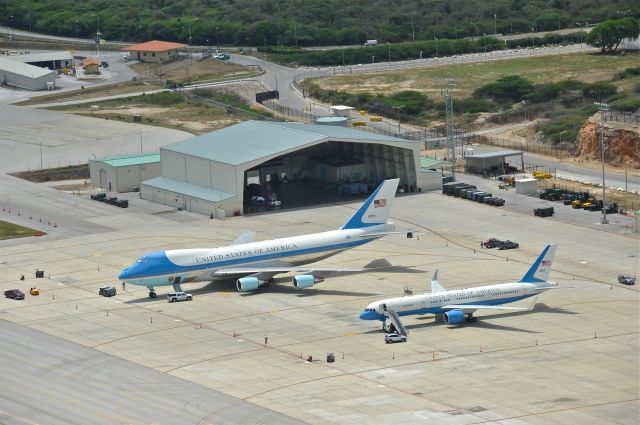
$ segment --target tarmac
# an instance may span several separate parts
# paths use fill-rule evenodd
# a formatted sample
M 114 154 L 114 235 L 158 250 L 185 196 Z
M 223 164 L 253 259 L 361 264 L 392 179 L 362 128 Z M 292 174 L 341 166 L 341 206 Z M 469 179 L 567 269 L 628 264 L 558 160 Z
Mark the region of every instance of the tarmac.
M 554 219 L 543 219 L 524 212 L 478 204 L 433 192 L 399 196 L 393 205 L 392 217 L 397 229 L 418 231 L 417 237 L 391 236 L 320 262 L 320 266 L 359 267 L 379 258 L 388 260 L 396 270 L 335 276 L 307 290 L 294 290 L 289 276 L 278 277 L 275 283 L 252 294 L 236 293 L 234 281 L 183 285 L 195 300 L 169 305 L 164 296 L 172 287 L 157 288 L 158 299 L 148 299 L 146 288 L 127 285 L 124 292 L 116 277 L 119 271 L 145 252 L 164 249 L 226 245 L 246 230 L 257 230 L 259 240 L 328 230 L 341 226 L 362 202 L 358 199 L 348 203 L 219 220 L 168 210 L 154 212 L 147 202 L 132 197 L 130 210 L 121 210 L 66 193 L 58 198 L 73 197 L 77 210 L 94 212 L 83 219 L 100 227 L 99 233 L 80 233 L 66 237 L 16 240 L 0 247 L 1 289 L 39 287 L 42 294 L 19 301 L 0 298 L 0 318 L 72 343 L 81 351 L 110 356 L 99 361 L 109 379 L 101 380 L 104 391 L 117 391 L 129 380 L 127 372 L 110 374 L 110 366 L 120 368 L 120 361 L 214 390 L 303 422 L 326 424 L 388 424 L 392 423 L 489 424 L 636 424 L 639 416 L 638 288 L 617 284 L 617 274 L 638 274 L 639 236 L 623 229 L 612 232 Z M 358 320 L 359 312 L 374 300 L 402 294 L 406 285 L 416 293 L 427 291 L 432 272 L 438 268 L 441 285 L 450 289 L 513 281 L 521 277 L 546 243 L 559 243 L 551 277 L 561 288 L 537 297 L 534 312 L 480 312 L 478 322 L 460 327 L 436 324 L 430 315 L 402 318 L 409 331 L 408 343 L 385 345 L 379 323 Z M 102 419 L 104 423 L 155 423 L 148 402 L 162 409 L 173 397 L 151 388 L 149 397 L 126 407 L 134 421 Z M 35 383 L 66 379 L 33 371 L 17 365 L 10 384 L 1 386 L 10 392 L 24 380 Z M 50 338 L 43 350 L 20 350 L 10 362 L 34 365 L 64 342 Z M 521 248 L 505 252 L 480 248 L 480 242 L 494 235 L 519 242 Z M 72 403 L 84 412 L 97 402 L 71 391 L 54 393 L 60 403 Z M 17 402 L 0 407 L 4 416 L 44 424 Z M 34 400 L 52 397 L 47 385 L 34 385 L 28 390 Z M 98 287 L 115 284 L 119 293 L 113 298 L 98 297 Z M 90 380 L 96 369 L 78 363 L 73 370 Z M 24 331 L 27 345 L 41 340 Z M 3 353 L 12 347 L 6 337 L 0 344 Z M 45 270 L 45 279 L 34 279 L 35 269 Z M 330 351 L 336 355 L 335 364 L 324 361 Z M 239 417 L 229 417 L 225 423 L 246 423 Z M 41 406 L 53 416 L 54 403 Z

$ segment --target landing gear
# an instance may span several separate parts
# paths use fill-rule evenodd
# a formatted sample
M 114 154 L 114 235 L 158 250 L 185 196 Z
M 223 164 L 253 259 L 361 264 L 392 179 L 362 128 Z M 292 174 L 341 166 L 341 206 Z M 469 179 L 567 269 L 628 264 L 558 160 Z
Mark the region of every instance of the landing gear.
M 149 297 L 153 299 L 154 299 L 158 296 L 157 295 L 153 287 L 148 287 L 149 291 Z
M 469 323 L 473 323 L 478 321 L 478 318 L 473 316 L 472 314 L 468 314 L 466 318 L 466 322 Z
M 386 320 L 383 320 L 382 323 L 382 331 L 386 333 L 387 333 L 387 331 Z

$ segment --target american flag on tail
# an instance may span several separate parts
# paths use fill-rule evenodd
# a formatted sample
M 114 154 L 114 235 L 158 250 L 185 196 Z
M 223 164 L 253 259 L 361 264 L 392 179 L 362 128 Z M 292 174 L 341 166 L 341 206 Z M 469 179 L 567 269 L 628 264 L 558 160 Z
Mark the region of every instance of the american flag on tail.
M 375 199 L 374 202 L 374 208 L 377 208 L 386 207 L 387 203 L 386 204 L 386 199 Z

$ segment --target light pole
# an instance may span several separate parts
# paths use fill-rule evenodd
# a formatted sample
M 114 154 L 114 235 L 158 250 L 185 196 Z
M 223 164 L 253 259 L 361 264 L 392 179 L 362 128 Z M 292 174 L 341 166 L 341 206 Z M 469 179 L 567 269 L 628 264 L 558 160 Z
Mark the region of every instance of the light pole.
M 393 109 L 396 109 L 397 113 L 398 129 L 398 133 L 399 135 L 401 131 L 400 122 L 400 109 L 404 106 L 392 106 Z
M 497 35 L 497 18 L 496 13 L 493 14 L 494 20 L 494 35 Z
M 527 121 L 527 108 L 526 104 L 527 105 L 525 100 L 521 101 L 521 102 L 524 106 L 524 120 Z
M 452 102 L 453 95 L 452 88 L 457 84 L 457 80 L 449 79 L 447 81 L 448 85 L 447 89 L 444 95 L 445 105 L 446 110 L 445 111 L 447 140 L 451 150 L 452 172 L 452 177 L 455 182 L 455 173 L 456 161 L 455 152 L 454 129 L 453 103 Z
M 375 56 L 372 56 L 371 58 L 371 62 L 373 65 L 375 58 Z
M 388 50 L 388 61 L 390 64 L 390 44 L 391 43 L 387 42 Z
M 438 58 L 438 38 L 436 37 L 434 37 L 436 48 L 436 58 Z
M 188 32 L 189 46 L 190 48 L 192 43 L 191 28 L 191 23 L 196 21 L 200 19 L 198 18 L 194 18 L 188 22 Z
M 483 36 L 484 48 L 484 52 L 486 56 L 486 50 L 487 52 L 486 45 L 486 33 L 483 32 Z
M 410 18 L 411 18 L 412 36 L 412 40 L 415 41 L 415 35 L 414 26 L 413 17 L 411 14 Z
M 605 177 L 605 158 L 604 135 L 604 125 L 606 118 L 605 111 L 609 111 L 609 105 L 605 103 L 598 102 L 594 102 L 600 111 L 601 115 L 601 121 L 600 125 L 601 129 L 600 136 L 601 149 L 602 169 L 602 224 L 608 224 L 606 216 L 606 200 Z
M 75 30 L 76 34 L 77 44 L 79 47 L 79 39 L 78 24 L 78 20 L 76 17 L 75 22 Z

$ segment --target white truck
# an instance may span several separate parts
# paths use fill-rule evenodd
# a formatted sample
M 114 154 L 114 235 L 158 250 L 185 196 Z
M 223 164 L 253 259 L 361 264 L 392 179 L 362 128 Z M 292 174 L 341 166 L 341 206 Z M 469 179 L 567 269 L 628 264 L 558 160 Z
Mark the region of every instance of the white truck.
M 191 301 L 192 299 L 192 294 L 187 293 L 183 292 L 172 292 L 167 295 L 167 300 L 169 303 L 181 301 Z
M 366 40 L 366 41 L 363 46 L 367 47 L 368 46 L 374 46 L 378 45 L 378 41 L 376 39 L 372 39 L 370 40 Z

